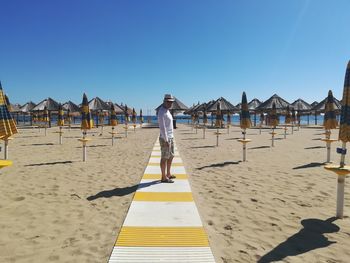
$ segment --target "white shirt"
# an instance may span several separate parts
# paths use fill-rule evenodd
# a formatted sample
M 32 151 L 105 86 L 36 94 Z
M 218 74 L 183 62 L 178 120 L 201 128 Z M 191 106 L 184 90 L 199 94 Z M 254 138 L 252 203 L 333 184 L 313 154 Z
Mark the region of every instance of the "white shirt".
M 173 118 L 169 110 L 162 105 L 159 110 L 157 115 L 160 131 L 160 137 L 166 141 L 168 141 L 168 139 L 172 139 L 174 137 L 173 132 Z

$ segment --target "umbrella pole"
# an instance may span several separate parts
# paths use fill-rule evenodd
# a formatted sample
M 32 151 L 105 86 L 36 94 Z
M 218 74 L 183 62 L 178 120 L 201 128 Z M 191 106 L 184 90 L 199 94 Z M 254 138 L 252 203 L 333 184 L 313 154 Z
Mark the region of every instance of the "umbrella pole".
M 345 180 L 345 176 L 341 175 L 338 174 L 338 178 L 337 193 L 337 206 L 336 217 L 341 218 L 343 218 L 344 197 Z M 343 141 L 342 148 L 342 152 L 341 156 L 340 167 L 344 167 L 345 163 L 346 145 L 345 141 L 344 143 Z
M 7 160 L 8 158 L 8 139 L 5 139 L 4 142 L 4 159 Z
M 203 132 L 203 139 L 205 139 L 205 132 L 206 128 L 204 123 Z
M 127 133 L 128 128 L 128 124 L 126 122 L 124 129 L 125 127 L 125 136 L 127 139 L 128 135 L 128 131 Z
M 62 135 L 63 131 L 62 133 L 62 128 L 60 125 L 59 130 L 59 144 L 62 145 Z
M 87 151 L 86 150 L 86 142 L 85 141 L 86 137 L 85 139 L 86 135 L 86 131 L 84 131 L 83 134 L 83 141 L 84 139 L 83 144 L 83 162 L 87 161 L 86 160 Z
M 275 132 L 274 134 L 274 128 L 272 128 L 272 147 L 274 147 L 274 136 Z
M 286 139 L 286 135 L 287 127 L 285 124 L 284 131 L 284 139 Z
M 45 124 L 45 137 L 47 134 L 47 128 Z
M 227 126 L 227 134 L 229 134 L 230 125 L 228 123 Z
M 294 123 L 292 121 L 292 135 L 294 132 Z
M 217 127 L 217 134 L 216 132 L 217 138 L 216 146 L 219 146 L 219 130 Z
M 112 147 L 114 144 L 114 127 L 112 127 Z
M 262 124 L 260 121 L 259 134 L 261 134 Z
M 243 162 L 247 161 L 246 160 L 246 143 L 243 143 Z M 245 139 L 246 132 L 246 129 L 244 129 L 243 132 L 243 139 L 245 142 L 246 137 Z
M 196 135 L 198 132 L 198 124 L 195 124 L 196 130 Z

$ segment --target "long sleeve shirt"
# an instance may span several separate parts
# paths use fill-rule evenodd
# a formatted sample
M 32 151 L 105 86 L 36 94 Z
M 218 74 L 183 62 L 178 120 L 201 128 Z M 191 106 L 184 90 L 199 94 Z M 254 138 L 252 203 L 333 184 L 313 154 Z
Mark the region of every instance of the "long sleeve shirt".
M 162 105 L 159 110 L 158 113 L 157 117 L 160 130 L 160 137 L 166 141 L 173 138 L 174 137 L 173 132 L 173 118 L 169 110 Z

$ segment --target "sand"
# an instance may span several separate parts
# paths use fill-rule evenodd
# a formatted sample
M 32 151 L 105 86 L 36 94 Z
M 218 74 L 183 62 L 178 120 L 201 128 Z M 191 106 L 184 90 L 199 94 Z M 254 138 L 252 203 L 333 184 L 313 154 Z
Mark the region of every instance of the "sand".
M 324 137 L 322 129 L 302 129 L 291 134 L 284 141 L 283 130 L 278 128 L 274 149 L 271 146 L 271 136 L 268 130 L 264 130 L 260 136 L 258 129 L 249 129 L 246 136 L 253 141 L 247 145 L 247 162 L 242 162 L 242 145 L 236 139 L 242 137 L 241 130 L 237 127 L 231 127 L 229 134 L 223 129 L 219 141 L 219 147 L 216 147 L 216 138 L 212 130 L 207 130 L 205 140 L 201 129 L 196 132 L 189 127 L 184 127 L 176 131 L 177 144 L 189 176 L 196 203 L 204 225 L 209 236 L 210 244 L 217 262 L 269 262 L 273 261 L 294 262 L 350 262 L 350 222 L 349 218 L 350 210 L 349 180 L 345 188 L 345 220 L 334 220 L 336 205 L 336 175 L 324 169 L 322 164 L 326 159 L 325 143 L 319 140 Z M 332 147 L 331 159 L 338 163 L 340 157 L 334 150 L 342 144 L 335 142 Z M 337 138 L 337 131 L 333 131 L 332 137 Z
M 253 140 L 248 145 L 247 162 L 242 162 L 242 146 L 236 139 L 242 137 L 239 127 L 231 127 L 229 135 L 224 129 L 217 148 L 214 130 L 207 130 L 206 139 L 202 139 L 202 129 L 197 132 L 187 125 L 178 125 L 175 135 L 178 148 L 188 174 L 195 200 L 217 262 L 269 262 L 273 260 L 288 262 L 350 262 L 350 228 L 350 199 L 347 180 L 345 190 L 345 218 L 341 220 L 332 218 L 335 214 L 336 176 L 322 167 L 326 157 L 325 145 L 321 140 L 323 129 L 301 129 L 283 139 L 283 130 L 279 129 L 274 149 L 270 147 L 271 143 L 269 130 L 264 130 L 260 136 L 257 129 L 249 129 L 246 137 Z M 103 136 L 98 136 L 100 130 L 95 128 L 89 136 L 92 140 L 88 146 L 88 162 L 82 163 L 82 146 L 77 140 L 81 135 L 80 129 L 65 130 L 63 145 L 58 145 L 57 127 L 49 129 L 47 136 L 35 129 L 22 129 L 10 143 L 9 156 L 14 163 L 12 167 L 1 169 L 0 188 L 2 196 L 0 200 L 0 262 L 107 262 L 139 181 L 142 176 L 158 133 L 158 129 L 137 129 L 136 134 L 131 131 L 126 139 L 121 125 L 117 127 L 118 137 L 113 148 L 107 126 Z M 337 142 L 332 145 L 332 160 L 338 161 L 340 156 L 335 154 L 335 147 L 341 144 Z M 332 137 L 337 137 L 337 132 L 333 131 Z
M 111 146 L 110 127 L 104 127 L 104 136 L 98 136 L 100 129 L 94 129 L 88 136 L 92 139 L 87 150 L 87 163 L 82 163 L 82 145 L 77 140 L 81 135 L 80 129 L 65 130 L 63 144 L 58 146 L 58 134 L 53 132 L 59 128 L 48 129 L 46 138 L 43 130 L 21 130 L 10 143 L 9 156 L 14 163 L 12 167 L 2 169 L 0 177 L 0 190 L 2 197 L 0 201 L 0 262 L 107 262 L 137 186 L 142 176 L 158 133 L 157 129 L 137 129 L 136 133 L 129 131 L 128 139 L 124 138 L 124 130 L 121 125 L 117 127 L 118 135 L 114 147 Z

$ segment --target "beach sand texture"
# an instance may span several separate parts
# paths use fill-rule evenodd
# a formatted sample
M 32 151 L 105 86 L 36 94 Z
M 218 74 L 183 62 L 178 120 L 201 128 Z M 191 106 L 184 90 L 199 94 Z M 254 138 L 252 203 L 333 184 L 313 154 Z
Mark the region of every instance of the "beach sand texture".
M 322 129 L 301 129 L 283 139 L 283 129 L 277 129 L 275 147 L 271 148 L 271 136 L 266 128 L 260 136 L 257 129 L 249 129 L 246 137 L 253 140 L 247 146 L 247 162 L 242 163 L 242 145 L 235 140 L 242 136 L 239 127 L 231 127 L 229 135 L 223 129 L 219 141 L 219 147 L 215 147 L 216 139 L 211 128 L 206 131 L 206 139 L 202 139 L 202 129 L 196 134 L 188 125 L 179 125 L 175 132 L 177 146 L 187 171 L 195 201 L 209 240 L 216 262 L 270 262 L 271 260 L 289 262 L 349 262 L 350 228 L 349 223 L 350 203 L 348 182 L 346 180 L 344 219 L 334 221 L 336 197 L 336 175 L 324 169 L 321 164 L 326 160 L 325 143 L 319 140 L 324 137 Z M 76 140 L 81 137 L 80 129 L 65 130 L 63 144 L 58 146 L 58 128 L 50 128 L 46 137 L 43 130 L 31 129 L 21 130 L 10 143 L 9 158 L 15 163 L 12 167 L 1 169 L 0 188 L 2 196 L 0 200 L 0 262 L 107 262 L 136 190 L 149 159 L 152 148 L 158 136 L 159 129 L 137 129 L 136 133 L 129 131 L 128 139 L 124 138 L 124 129 L 119 124 L 115 146 L 111 147 L 110 127 L 104 127 L 104 136 L 98 136 L 100 129 L 94 129 L 88 136 L 92 139 L 87 150 L 87 162 L 83 164 L 81 143 Z M 338 164 L 340 156 L 335 153 L 335 148 L 341 144 L 337 142 L 332 145 L 332 159 Z M 337 138 L 337 130 L 331 136 Z

